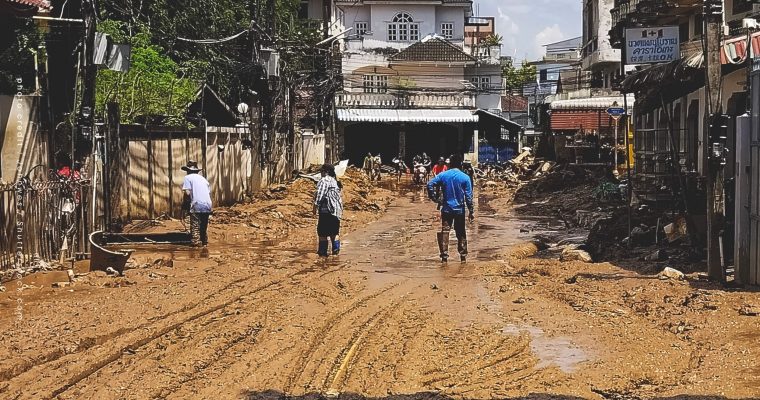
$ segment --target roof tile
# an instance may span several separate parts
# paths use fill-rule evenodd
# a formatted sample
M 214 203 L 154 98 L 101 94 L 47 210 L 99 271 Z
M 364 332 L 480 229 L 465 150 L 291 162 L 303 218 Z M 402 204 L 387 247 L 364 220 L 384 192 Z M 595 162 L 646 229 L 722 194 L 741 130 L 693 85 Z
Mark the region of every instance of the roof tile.
M 395 55 L 389 58 L 390 61 L 422 61 L 445 62 L 474 62 L 477 60 L 472 56 L 467 54 L 459 47 L 444 39 L 438 38 L 433 38 L 426 41 L 421 41 L 413 44 Z

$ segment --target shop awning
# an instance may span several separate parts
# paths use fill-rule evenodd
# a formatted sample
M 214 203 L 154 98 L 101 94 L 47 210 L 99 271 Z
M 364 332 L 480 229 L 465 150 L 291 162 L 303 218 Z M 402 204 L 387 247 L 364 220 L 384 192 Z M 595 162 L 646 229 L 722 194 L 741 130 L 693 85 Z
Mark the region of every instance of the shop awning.
M 481 120 L 490 120 L 497 123 L 510 131 L 518 131 L 522 129 L 521 125 L 515 122 L 501 116 L 488 111 L 482 109 L 478 109 L 475 113 L 483 119 Z
M 622 96 L 609 96 L 607 97 L 597 97 L 562 100 L 556 100 L 551 102 L 550 105 L 551 110 L 588 110 L 605 109 L 616 106 L 621 108 L 625 102 Z M 635 99 L 633 94 L 627 94 L 627 104 L 629 108 L 633 108 Z
M 473 114 L 473 110 L 461 109 L 337 109 L 337 119 L 342 122 L 384 122 L 391 123 L 395 122 L 422 123 L 477 123 L 479 119 L 477 115 Z

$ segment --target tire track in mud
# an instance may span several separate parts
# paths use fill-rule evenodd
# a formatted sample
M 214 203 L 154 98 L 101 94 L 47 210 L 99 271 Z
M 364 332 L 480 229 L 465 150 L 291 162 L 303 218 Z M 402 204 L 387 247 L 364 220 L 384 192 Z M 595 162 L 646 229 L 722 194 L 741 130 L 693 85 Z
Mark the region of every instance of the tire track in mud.
M 115 350 L 110 351 L 107 356 L 100 356 L 100 360 L 92 362 L 84 370 L 65 380 L 64 384 L 55 387 L 56 383 L 60 383 L 60 377 L 52 378 L 53 384 L 45 384 L 35 379 L 29 380 L 42 385 L 46 393 L 41 395 L 37 393 L 36 397 L 51 398 L 61 395 L 85 379 L 95 374 L 110 364 L 120 359 L 126 353 L 133 352 L 190 322 L 197 320 L 231 305 L 247 300 L 246 296 L 257 293 L 275 286 L 300 275 L 306 275 L 311 272 L 324 270 L 309 266 L 259 286 L 238 296 L 184 317 L 180 320 L 155 330 L 149 335 L 129 340 L 127 344 L 121 345 Z M 215 297 L 224 296 L 228 291 L 244 287 L 243 283 L 261 277 L 257 276 L 248 276 L 232 281 L 219 290 L 207 296 L 202 300 L 185 306 L 162 317 L 156 318 L 152 321 L 130 329 L 125 328 L 120 336 L 111 334 L 94 341 L 86 348 L 74 353 L 65 354 L 46 362 L 40 363 L 11 378 L 17 378 L 26 373 L 31 373 L 34 369 L 43 367 L 59 361 L 63 362 L 64 358 L 95 349 L 99 345 L 119 339 L 129 333 L 148 330 L 152 327 L 169 318 L 193 311 Z M 0 393 L 10 390 L 11 384 L 10 382 Z M 347 265 L 339 265 L 338 269 L 343 269 Z M 55 366 L 51 366 L 56 369 L 61 370 Z
M 321 343 L 338 322 L 364 305 L 382 295 L 400 286 L 403 282 L 396 282 L 382 288 L 369 295 L 354 300 L 342 311 L 327 319 L 320 327 L 305 348 L 303 353 L 297 355 L 284 386 L 284 394 L 292 394 L 294 386 L 304 373 L 306 368 L 319 349 Z
M 240 334 L 229 342 L 225 342 L 228 338 L 216 336 L 212 333 L 228 330 L 230 326 L 238 326 L 245 323 L 245 319 L 249 322 L 255 321 L 260 330 L 269 326 L 269 313 L 263 313 L 263 319 L 259 321 L 260 313 L 240 312 L 231 319 L 212 318 L 195 327 L 195 331 L 209 333 L 193 339 L 193 343 L 178 345 L 171 349 L 162 352 L 171 354 L 175 360 L 195 361 L 194 370 L 168 382 L 162 383 L 160 388 L 151 390 L 148 398 L 165 398 L 189 382 L 194 382 L 201 378 L 208 381 L 207 371 L 215 366 L 222 364 L 224 368 L 216 371 L 217 376 L 233 366 L 239 359 L 228 354 L 233 350 L 239 350 L 238 354 L 251 351 L 250 344 L 246 340 L 246 334 Z M 294 295 L 287 289 L 295 289 L 299 292 L 310 294 L 316 285 L 306 284 L 296 277 L 305 277 L 308 281 L 323 276 L 305 272 L 321 272 L 326 270 L 319 268 L 312 268 L 307 270 L 302 270 L 289 278 L 285 278 L 282 286 L 272 287 L 272 293 L 253 302 L 246 302 L 242 309 L 256 308 L 263 303 L 271 303 L 277 298 Z M 206 341 L 212 342 L 217 341 L 223 342 L 214 351 L 213 359 L 199 362 L 197 355 L 192 354 L 184 355 L 184 353 L 194 351 L 193 344 L 207 344 Z M 333 269 L 326 271 L 339 271 L 344 269 L 350 264 L 346 263 L 340 263 Z M 292 347 L 284 347 L 270 357 L 275 358 Z M 143 354 L 143 359 L 150 356 Z M 208 358 L 202 355 L 201 359 Z M 133 374 L 140 371 L 132 371 Z M 328 297 L 322 293 L 321 296 Z
M 227 291 L 240 284 L 255 278 L 255 276 L 247 276 L 232 281 L 217 291 L 210 294 L 198 301 L 184 306 L 174 311 L 158 316 L 153 317 L 147 322 L 134 327 L 129 327 L 121 328 L 116 331 L 93 337 L 83 338 L 74 352 L 67 352 L 63 349 L 57 349 L 29 361 L 0 371 L 0 381 L 7 381 L 28 371 L 33 368 L 55 361 L 65 356 L 86 351 L 93 347 L 104 344 L 136 330 L 142 330 L 147 329 L 157 322 L 191 310 L 210 300 L 224 291 Z
M 402 303 L 408 296 L 407 292 L 389 306 L 382 309 L 375 313 L 364 323 L 362 328 L 354 332 L 348 344 L 334 361 L 332 366 L 329 372 L 324 379 L 322 387 L 327 389 L 327 394 L 339 393 L 349 376 L 351 364 L 357 359 L 358 353 L 371 332 L 386 321 L 392 314 L 398 310 Z M 411 289 L 413 290 L 417 289 L 422 286 L 421 284 Z

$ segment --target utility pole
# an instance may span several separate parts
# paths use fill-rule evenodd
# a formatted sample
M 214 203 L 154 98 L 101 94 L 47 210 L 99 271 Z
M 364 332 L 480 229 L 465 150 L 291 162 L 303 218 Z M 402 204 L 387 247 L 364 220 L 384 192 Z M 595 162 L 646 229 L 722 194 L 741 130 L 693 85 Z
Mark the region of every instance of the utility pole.
M 96 26 L 94 0 L 82 0 L 81 7 L 81 12 L 84 24 L 84 29 L 79 51 L 81 82 L 76 83 L 81 86 L 76 89 L 81 90 L 81 102 L 74 107 L 78 107 L 76 128 L 74 133 L 71 137 L 71 168 L 74 169 L 74 164 L 82 154 L 78 154 L 77 138 L 89 139 L 93 139 L 94 122 L 95 90 L 97 67 L 94 63 L 94 45 Z
M 724 280 L 724 270 L 722 264 L 721 246 L 720 242 L 724 216 L 723 195 L 723 168 L 717 160 L 712 150 L 711 126 L 715 121 L 714 115 L 721 113 L 721 68 L 720 53 L 723 12 L 722 0 L 704 0 L 703 7 L 705 26 L 704 56 L 706 65 L 705 72 L 706 93 L 705 112 L 705 119 L 701 134 L 703 171 L 706 192 L 707 234 L 706 240 L 708 276 L 714 280 Z

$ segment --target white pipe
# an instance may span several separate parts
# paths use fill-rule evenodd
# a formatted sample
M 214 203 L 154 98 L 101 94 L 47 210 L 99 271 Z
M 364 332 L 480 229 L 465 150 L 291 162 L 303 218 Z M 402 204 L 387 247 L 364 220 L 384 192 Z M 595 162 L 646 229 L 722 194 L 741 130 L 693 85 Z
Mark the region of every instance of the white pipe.
M 36 16 L 31 17 L 34 19 L 41 20 L 53 21 L 70 22 L 82 23 L 85 22 L 81 19 L 60 18 L 52 17 Z

